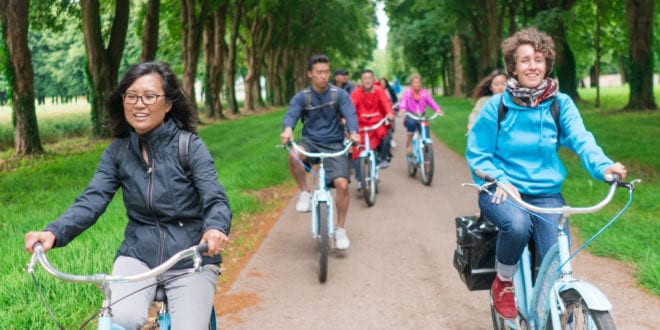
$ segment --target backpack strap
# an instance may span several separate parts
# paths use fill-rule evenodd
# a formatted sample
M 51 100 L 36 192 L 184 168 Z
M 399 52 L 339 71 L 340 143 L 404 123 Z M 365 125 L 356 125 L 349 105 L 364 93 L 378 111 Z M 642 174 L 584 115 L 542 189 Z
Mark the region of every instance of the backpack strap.
M 551 106 L 551 114 L 556 125 L 557 129 L 557 133 L 558 141 L 561 133 L 561 127 L 559 119 L 560 113 L 560 107 L 558 102 L 557 97 L 554 97 Z M 504 96 L 502 95 L 499 102 L 498 111 L 498 135 L 501 128 L 501 123 L 504 118 L 508 112 L 508 107 L 504 106 L 503 101 Z
M 312 106 L 312 92 L 311 87 L 306 87 L 308 88 L 303 89 L 304 97 L 305 98 L 302 119 L 303 123 L 306 116 L 306 111 L 308 111 L 320 109 L 328 105 L 327 103 L 319 106 Z M 331 104 L 334 108 L 337 113 L 339 119 L 341 122 L 341 114 L 339 110 L 338 99 L 338 87 L 333 85 L 329 85 L 331 96 Z
M 190 166 L 189 144 L 191 139 L 192 133 L 182 129 L 179 135 L 178 145 L 179 157 L 180 163 L 188 179 L 192 179 L 192 171 Z

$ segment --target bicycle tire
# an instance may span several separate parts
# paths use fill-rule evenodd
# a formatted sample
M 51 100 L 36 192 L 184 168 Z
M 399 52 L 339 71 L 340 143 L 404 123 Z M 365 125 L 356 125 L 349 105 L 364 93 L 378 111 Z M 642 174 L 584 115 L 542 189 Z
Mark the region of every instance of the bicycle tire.
M 598 311 L 589 309 L 581 295 L 577 290 L 568 290 L 560 293 L 560 297 L 566 307 L 566 313 L 562 315 L 560 320 L 562 329 L 573 329 L 577 330 L 584 329 L 617 329 L 609 312 L 610 311 Z M 552 324 L 548 324 L 548 329 L 552 329 Z
M 431 184 L 433 178 L 434 172 L 434 160 L 433 149 L 431 144 L 425 144 L 422 151 L 423 155 L 423 161 L 420 165 L 420 173 L 421 179 L 424 184 L 428 186 Z
M 371 157 L 366 157 L 360 160 L 361 174 L 361 179 L 362 191 L 364 199 L 368 207 L 374 206 L 375 202 L 375 179 L 371 177 L 372 168 L 374 165 L 371 160 Z
M 318 260 L 319 272 L 318 277 L 320 282 L 323 283 L 327 280 L 328 262 L 329 243 L 328 222 L 328 206 L 326 202 L 319 202 L 317 206 L 318 226 L 319 232 L 317 240 L 318 240 Z
M 415 176 L 417 171 L 417 167 L 415 162 L 415 158 L 414 155 L 408 155 L 407 157 L 406 155 L 407 167 L 408 173 L 410 177 L 414 177 Z

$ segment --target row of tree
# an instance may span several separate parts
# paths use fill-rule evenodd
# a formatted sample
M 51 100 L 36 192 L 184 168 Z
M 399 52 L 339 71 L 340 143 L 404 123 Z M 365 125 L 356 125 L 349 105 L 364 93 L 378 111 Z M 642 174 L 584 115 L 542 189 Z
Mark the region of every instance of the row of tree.
M 66 98 L 82 91 L 91 104 L 92 134 L 97 137 L 109 136 L 107 98 L 118 83 L 119 73 L 129 65 L 154 59 L 167 62 L 181 75 L 182 89 L 194 100 L 196 82 L 201 80 L 207 116 L 221 118 L 226 111 L 239 113 L 235 82 L 238 75 L 243 76 L 245 89 L 244 110 L 249 111 L 261 106 L 284 104 L 305 82 L 306 61 L 313 53 L 327 53 L 335 64 L 363 65 L 370 57 L 375 44 L 373 27 L 376 22 L 374 4 L 371 0 L 282 1 L 272 0 L 82 0 L 78 1 L 60 0 L 0 0 L 0 28 L 2 35 L 0 46 L 0 69 L 4 74 L 12 101 L 16 154 L 42 153 L 35 111 L 35 96 L 56 95 Z M 267 91 L 262 91 L 261 77 L 266 79 Z
M 607 69 L 621 73 L 630 86 L 630 99 L 626 109 L 657 109 L 653 94 L 653 77 L 654 67 L 660 54 L 660 47 L 652 47 L 659 42 L 660 33 L 653 35 L 660 28 L 653 22 L 660 12 L 655 5 L 655 0 L 632 0 L 618 1 L 596 0 L 447 0 L 402 0 L 385 2 L 390 22 L 390 40 L 389 51 L 395 73 L 402 75 L 414 68 L 418 70 L 432 82 L 441 80 L 446 94 L 458 96 L 466 95 L 476 83 L 493 69 L 504 67 L 500 47 L 502 40 L 522 27 L 535 26 L 551 35 L 555 42 L 557 53 L 555 74 L 559 81 L 561 90 L 579 102 L 578 85 L 585 73 L 591 73 L 593 83 L 597 87 L 602 63 L 606 64 Z

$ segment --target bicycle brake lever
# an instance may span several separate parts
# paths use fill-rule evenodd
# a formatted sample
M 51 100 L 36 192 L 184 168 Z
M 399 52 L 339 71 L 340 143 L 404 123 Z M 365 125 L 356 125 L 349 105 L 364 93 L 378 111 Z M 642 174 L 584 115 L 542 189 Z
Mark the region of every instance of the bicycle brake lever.
M 636 179 L 630 182 L 617 182 L 617 186 L 619 187 L 623 187 L 627 188 L 630 192 L 634 191 L 635 185 L 641 182 L 643 180 L 639 179 Z
M 33 253 L 30 260 L 29 264 L 25 267 L 24 271 L 30 273 L 34 273 L 34 269 L 36 265 L 37 261 L 37 259 L 36 254 Z

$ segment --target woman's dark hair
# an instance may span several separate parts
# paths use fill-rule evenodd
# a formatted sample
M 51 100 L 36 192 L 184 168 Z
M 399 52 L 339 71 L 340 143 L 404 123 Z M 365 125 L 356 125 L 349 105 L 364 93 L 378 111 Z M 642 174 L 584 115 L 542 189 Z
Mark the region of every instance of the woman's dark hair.
M 386 92 L 390 95 L 391 101 L 393 104 L 397 102 L 398 100 L 398 98 L 392 87 L 390 86 L 389 82 L 385 77 L 381 77 L 379 80 L 384 82 L 381 87 L 386 90 Z
M 493 80 L 498 76 L 502 75 L 506 77 L 507 75 L 505 71 L 501 69 L 496 69 L 487 76 L 480 81 L 473 90 L 472 97 L 475 101 L 481 97 L 493 94 L 490 88 Z
M 318 54 L 311 56 L 308 62 L 307 69 L 308 71 L 312 71 L 313 65 L 319 63 L 330 63 L 329 58 L 325 55 L 321 54 Z
M 545 57 L 546 65 L 546 70 L 545 77 L 548 77 L 552 71 L 554 62 L 556 55 L 554 41 L 549 35 L 534 28 L 528 28 L 517 32 L 512 36 L 506 39 L 502 43 L 502 49 L 506 66 L 509 76 L 513 76 L 516 64 L 515 51 L 522 45 L 531 45 L 535 51 L 543 53 Z
M 166 102 L 172 102 L 172 108 L 166 115 L 166 119 L 170 119 L 174 120 L 178 127 L 189 132 L 196 133 L 197 116 L 197 112 L 180 87 L 176 77 L 167 64 L 160 62 L 143 62 L 129 68 L 122 78 L 114 92 L 109 96 L 108 101 L 110 116 L 109 120 L 111 135 L 116 138 L 120 138 L 128 136 L 132 128 L 128 123 L 125 117 L 122 96 L 129 87 L 140 77 L 151 74 L 157 74 L 160 78 L 161 83 L 165 96 Z

